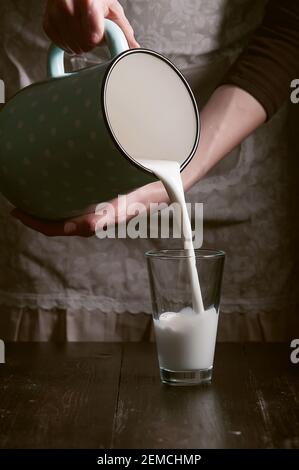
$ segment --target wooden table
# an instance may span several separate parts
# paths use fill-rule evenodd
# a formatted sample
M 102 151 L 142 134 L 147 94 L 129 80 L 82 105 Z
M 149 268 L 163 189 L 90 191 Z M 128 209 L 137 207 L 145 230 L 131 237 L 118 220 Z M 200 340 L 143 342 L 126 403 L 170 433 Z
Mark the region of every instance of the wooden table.
M 244 344 L 217 344 L 214 378 L 212 385 L 184 388 L 167 386 L 160 383 L 154 343 L 79 343 L 61 344 L 39 343 L 15 343 L 6 346 L 6 364 L 0 364 L 0 448 L 121 448 L 125 449 L 220 448 L 299 448 L 299 366 L 289 362 L 290 346 L 285 344 L 248 343 Z

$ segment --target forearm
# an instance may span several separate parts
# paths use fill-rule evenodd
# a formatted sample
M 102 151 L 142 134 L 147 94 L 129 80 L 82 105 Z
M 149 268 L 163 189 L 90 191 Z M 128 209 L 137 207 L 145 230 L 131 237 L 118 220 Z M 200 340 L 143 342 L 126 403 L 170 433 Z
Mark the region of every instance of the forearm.
M 266 120 L 266 111 L 258 101 L 242 89 L 229 85 L 225 85 L 216 89 L 201 113 L 201 133 L 199 147 L 194 157 L 182 174 L 185 189 L 187 190 L 208 173 L 211 168 L 244 140 L 249 135 Z
M 299 75 L 299 65 L 298 55 L 299 47 L 299 0 L 269 0 L 262 23 L 252 36 L 247 47 L 239 57 L 223 79 L 221 84 L 229 84 L 237 86 L 251 94 L 262 104 L 266 111 L 269 120 L 289 97 L 290 82 Z

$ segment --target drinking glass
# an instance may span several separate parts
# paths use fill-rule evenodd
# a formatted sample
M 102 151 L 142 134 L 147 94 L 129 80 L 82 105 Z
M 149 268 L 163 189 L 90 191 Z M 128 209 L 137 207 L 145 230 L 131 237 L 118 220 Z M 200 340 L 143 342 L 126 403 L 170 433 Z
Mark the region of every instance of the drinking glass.
M 192 308 L 192 290 L 190 278 L 190 262 L 194 262 L 186 250 L 154 250 L 146 253 L 147 262 L 150 285 L 156 343 L 161 379 L 163 383 L 174 385 L 193 385 L 211 381 L 217 332 L 221 287 L 225 255 L 222 251 L 199 249 L 195 250 L 196 266 L 204 308 L 203 312 L 194 312 Z

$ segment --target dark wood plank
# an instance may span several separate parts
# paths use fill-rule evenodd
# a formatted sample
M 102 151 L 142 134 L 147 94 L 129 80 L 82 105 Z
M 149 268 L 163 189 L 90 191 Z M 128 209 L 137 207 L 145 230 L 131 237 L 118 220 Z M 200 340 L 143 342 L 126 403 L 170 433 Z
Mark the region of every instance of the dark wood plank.
M 253 355 L 241 344 L 217 344 L 214 379 L 212 385 L 185 388 L 168 386 L 160 384 L 155 349 L 155 345 L 145 345 L 141 351 L 139 344 L 126 344 L 124 352 L 118 406 L 115 423 L 113 446 L 119 448 L 268 448 L 282 442 L 294 444 L 293 436 L 295 419 L 288 434 L 286 426 L 281 426 L 286 434 L 279 437 L 280 428 L 273 433 L 271 420 L 284 420 L 285 425 L 288 418 L 278 413 L 281 398 L 274 393 L 271 396 L 277 413 L 273 415 L 271 405 L 267 411 L 271 418 L 266 418 L 263 398 L 263 387 L 270 388 L 276 376 L 275 364 L 269 367 L 270 356 L 267 356 L 267 348 L 265 344 L 264 355 L 256 354 L 259 358 L 259 366 Z M 288 387 L 277 388 L 277 392 L 284 390 L 288 397 L 299 392 L 298 385 L 290 376 L 290 370 L 286 364 L 283 369 L 289 378 Z M 264 369 L 268 370 L 268 381 L 263 382 Z M 280 348 L 276 355 L 281 356 L 282 349 Z M 254 353 L 256 344 L 250 347 Z M 289 411 L 293 408 L 290 404 Z
M 97 343 L 82 344 L 74 343 L 64 345 L 44 343 L 20 343 L 7 345 L 6 352 L 6 364 L 0 367 L 0 448 L 107 448 L 111 446 L 113 422 L 117 399 L 121 357 L 121 344 Z
M 135 343 L 125 345 L 122 365 L 120 344 L 76 343 L 66 345 L 20 343 L 7 346 L 6 354 L 7 363 L 0 366 L 0 448 L 7 448 L 145 448 L 299 448 L 299 410 L 298 404 L 299 388 L 299 365 L 291 365 L 289 358 L 290 350 L 288 345 L 266 344 L 217 344 L 214 379 L 212 386 L 177 388 L 161 385 L 159 376 L 155 345 Z
M 245 353 L 248 371 L 252 387 L 255 393 L 257 403 L 264 424 L 267 447 L 276 448 L 299 448 L 299 365 L 291 364 L 290 357 L 291 350 L 288 344 L 273 344 L 269 343 L 251 344 L 249 343 L 245 345 Z

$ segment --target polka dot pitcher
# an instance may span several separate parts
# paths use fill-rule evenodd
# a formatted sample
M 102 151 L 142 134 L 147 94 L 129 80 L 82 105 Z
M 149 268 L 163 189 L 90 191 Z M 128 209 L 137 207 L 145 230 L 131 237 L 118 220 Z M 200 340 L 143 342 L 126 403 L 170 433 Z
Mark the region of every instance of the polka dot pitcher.
M 105 38 L 111 54 L 111 61 L 70 73 L 64 73 L 64 52 L 52 44 L 48 58 L 48 77 L 46 81 L 30 85 L 19 92 L 5 105 L 0 113 L 0 190 L 8 200 L 21 210 L 40 218 L 56 220 L 93 211 L 96 204 L 108 201 L 120 194 L 124 194 L 156 179 L 151 171 L 142 164 L 142 159 L 176 159 L 183 169 L 193 156 L 198 144 L 199 132 L 199 118 L 195 99 L 184 77 L 168 59 L 148 49 L 129 49 L 124 34 L 115 23 L 105 19 Z

